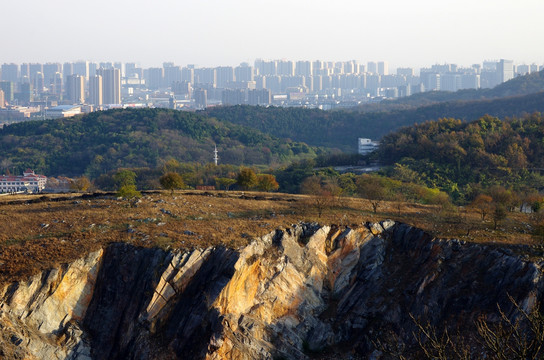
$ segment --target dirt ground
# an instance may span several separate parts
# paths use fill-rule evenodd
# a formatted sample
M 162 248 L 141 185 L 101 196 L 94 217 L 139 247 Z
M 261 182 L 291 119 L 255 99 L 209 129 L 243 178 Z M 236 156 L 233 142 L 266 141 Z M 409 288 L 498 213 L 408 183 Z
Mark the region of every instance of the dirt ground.
M 481 221 L 480 215 L 471 209 L 455 208 L 443 209 L 436 206 L 389 202 L 380 205 L 375 215 L 368 200 L 353 198 L 329 199 L 324 204 L 309 196 L 272 193 L 210 191 L 212 192 L 189 191 L 144 193 L 140 200 L 127 200 L 118 198 L 113 194 L 81 194 L 0 196 L 0 283 L 22 279 L 39 271 L 71 261 L 89 252 L 113 242 L 128 242 L 138 246 L 186 249 L 221 245 L 234 248 L 244 246 L 253 239 L 281 227 L 285 228 L 302 221 L 351 226 L 358 226 L 364 223 L 391 219 L 419 227 L 440 238 L 457 238 L 468 241 L 493 244 L 524 244 L 534 246 L 540 244 L 531 235 L 533 216 L 529 214 L 512 213 L 495 229 L 492 220 Z M 321 206 L 324 213 L 318 215 Z

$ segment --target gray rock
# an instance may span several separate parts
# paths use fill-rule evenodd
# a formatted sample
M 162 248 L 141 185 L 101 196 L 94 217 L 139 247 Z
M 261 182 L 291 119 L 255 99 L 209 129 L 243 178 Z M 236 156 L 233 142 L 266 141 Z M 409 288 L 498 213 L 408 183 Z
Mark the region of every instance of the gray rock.
M 507 297 L 511 296 L 528 312 L 543 300 L 544 284 L 542 269 L 544 262 L 532 262 L 509 249 L 470 244 L 462 241 L 435 239 L 420 229 L 387 220 L 355 229 L 303 224 L 274 231 L 237 251 L 216 247 L 185 252 L 166 252 L 160 249 L 136 248 L 128 244 L 112 244 L 105 250 L 0 289 L 0 324 L 5 344 L 18 354 L 50 359 L 153 359 L 157 358 L 268 359 L 274 358 L 305 359 L 324 351 L 339 359 L 379 357 L 372 340 L 385 329 L 399 329 L 399 338 L 409 345 L 413 340 L 412 333 L 415 329 L 409 313 L 434 325 L 444 323 L 451 328 L 468 323 L 482 313 L 497 317 L 497 303 L 510 315 L 517 311 Z M 185 229 L 182 234 L 196 236 L 194 232 Z

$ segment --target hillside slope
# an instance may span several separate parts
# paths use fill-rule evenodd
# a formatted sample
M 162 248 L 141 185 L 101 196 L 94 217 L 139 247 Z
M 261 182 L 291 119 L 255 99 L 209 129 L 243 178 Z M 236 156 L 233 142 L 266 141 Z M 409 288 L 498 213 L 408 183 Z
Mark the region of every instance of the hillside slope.
M 544 91 L 544 69 L 543 71 L 531 73 L 526 75 L 516 77 L 493 88 L 475 89 L 466 89 L 455 92 L 438 91 L 434 91 L 416 94 L 406 97 L 382 102 L 380 107 L 385 110 L 388 106 L 401 105 L 405 105 L 415 107 L 441 102 L 470 101 L 499 98 L 521 96 L 532 94 Z M 366 111 L 365 106 L 361 106 L 361 110 Z
M 323 146 L 342 149 L 347 152 L 356 152 L 357 138 L 362 137 L 378 139 L 390 132 L 405 126 L 446 117 L 458 118 L 466 121 L 475 120 L 487 114 L 503 118 L 522 115 L 526 113 L 544 112 L 544 92 L 524 96 L 487 100 L 460 102 L 446 102 L 408 110 L 399 110 L 387 112 L 360 113 L 353 111 L 325 111 L 314 109 L 239 106 L 227 107 L 217 107 L 206 110 L 206 114 L 219 120 L 229 122 L 256 129 L 274 136 L 304 142 L 312 146 Z
M 218 145 L 222 163 L 251 165 L 258 164 L 269 165 L 273 163 L 281 163 L 297 158 L 315 155 L 313 150 L 305 144 L 282 140 L 253 129 L 214 120 L 198 114 L 162 109 L 122 109 L 92 113 L 72 118 L 43 121 L 34 121 L 15 124 L 0 129 L 0 160 L 3 170 L 16 168 L 20 171 L 27 167 L 48 175 L 60 175 L 77 176 L 85 173 L 93 177 L 119 167 L 155 167 L 172 157 L 181 162 L 196 162 L 207 163 L 212 161 L 214 145 Z
M 544 133 L 544 117 L 539 114 L 532 114 L 521 118 L 501 120 L 490 116 L 485 116 L 476 121 L 469 123 L 454 119 L 443 119 L 407 127 L 385 136 L 377 154 L 382 164 L 401 164 L 400 168 L 410 169 L 416 173 L 419 181 L 423 181 L 427 186 L 440 188 L 452 193 L 469 184 L 482 188 L 499 185 L 523 192 L 540 191 L 544 188 L 544 178 L 540 174 L 540 170 L 544 168 L 544 145 L 542 141 Z

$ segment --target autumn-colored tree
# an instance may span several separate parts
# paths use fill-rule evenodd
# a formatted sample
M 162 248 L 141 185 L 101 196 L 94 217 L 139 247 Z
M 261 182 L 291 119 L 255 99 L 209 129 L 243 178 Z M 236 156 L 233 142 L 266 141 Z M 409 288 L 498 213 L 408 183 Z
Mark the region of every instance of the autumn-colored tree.
M 336 202 L 340 194 L 341 190 L 337 185 L 318 176 L 314 175 L 305 179 L 300 186 L 301 193 L 309 195 L 309 203 L 318 213 L 318 217 L 320 218 L 325 210 L 333 206 Z
M 356 183 L 357 187 L 357 191 L 360 196 L 369 200 L 371 204 L 374 213 L 377 213 L 378 208 L 382 202 L 388 198 L 388 192 L 386 188 L 382 182 L 380 177 L 375 175 L 363 174 L 358 179 Z
M 542 243 L 544 243 L 544 215 L 541 211 L 540 213 L 536 213 L 532 215 L 532 222 L 533 230 L 532 234 L 536 239 Z
M 274 175 L 268 174 L 259 174 L 257 177 L 257 187 L 259 190 L 268 192 L 277 190 L 279 187 L 279 185 Z
M 251 189 L 257 185 L 257 176 L 252 168 L 241 168 L 239 173 L 237 177 L 237 183 L 242 189 L 247 190 Z
M 542 208 L 544 204 L 544 196 L 541 195 L 537 193 L 531 193 L 525 197 L 525 203 L 530 206 L 532 211 L 536 213 L 538 213 Z
M 519 197 L 513 191 L 506 189 L 503 186 L 497 185 L 490 187 L 489 192 L 490 196 L 493 198 L 493 202 L 502 206 L 507 210 L 512 211 L 516 205 L 518 205 L 519 201 Z
M 351 173 L 346 173 L 339 175 L 337 178 L 337 183 L 340 188 L 341 188 L 342 194 L 344 196 L 353 196 L 357 193 L 356 182 L 357 177 L 355 174 Z
M 471 204 L 472 207 L 478 211 L 481 216 L 481 220 L 484 221 L 487 215 L 493 208 L 492 204 L 493 200 L 490 196 L 483 194 L 479 194 L 474 200 Z
M 162 169 L 165 173 L 172 172 L 176 172 L 180 170 L 181 164 L 176 160 L 171 158 L 163 164 Z
M 403 182 L 412 183 L 417 183 L 420 181 L 419 174 L 415 171 L 409 168 L 407 165 L 403 164 L 395 163 L 393 168 L 392 171 L 392 177 L 399 180 Z
M 508 167 L 519 169 L 523 169 L 527 167 L 527 157 L 522 147 L 516 143 L 514 143 L 509 145 L 506 151 L 505 156 L 508 162 Z
M 81 177 L 75 179 L 71 182 L 70 187 L 73 190 L 80 192 L 84 192 L 88 191 L 91 187 L 92 185 L 89 179 L 85 176 L 81 176 Z
M 166 190 L 171 190 L 171 194 L 173 194 L 174 190 L 184 188 L 185 186 L 183 179 L 180 174 L 173 172 L 168 172 L 160 177 L 159 181 L 162 187 Z
M 402 210 L 405 205 L 406 200 L 407 200 L 405 195 L 402 193 L 398 193 L 394 195 L 395 205 L 396 209 L 397 207 L 398 216 L 400 217 L 402 213 Z

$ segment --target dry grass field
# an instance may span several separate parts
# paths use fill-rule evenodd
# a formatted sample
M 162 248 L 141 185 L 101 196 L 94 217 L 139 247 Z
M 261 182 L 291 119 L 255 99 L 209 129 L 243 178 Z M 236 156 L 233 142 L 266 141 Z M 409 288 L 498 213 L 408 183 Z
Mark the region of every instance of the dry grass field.
M 379 206 L 377 215 L 373 213 L 370 203 L 366 199 L 344 198 L 325 201 L 323 215 L 318 216 L 318 204 L 314 198 L 302 195 L 247 192 L 214 192 L 180 191 L 174 192 L 146 192 L 140 200 L 119 199 L 112 194 L 87 194 L 0 196 L 0 283 L 17 280 L 37 272 L 72 260 L 111 242 L 128 242 L 138 246 L 186 249 L 219 245 L 236 248 L 245 245 L 253 239 L 280 227 L 284 228 L 301 221 L 352 226 L 388 219 L 400 221 L 425 229 L 438 238 L 456 238 L 481 243 L 537 245 L 537 240 L 531 236 L 532 214 L 508 213 L 508 217 L 494 231 L 491 219 L 481 222 L 480 215 L 471 209 L 447 208 L 415 204 L 388 202 Z

